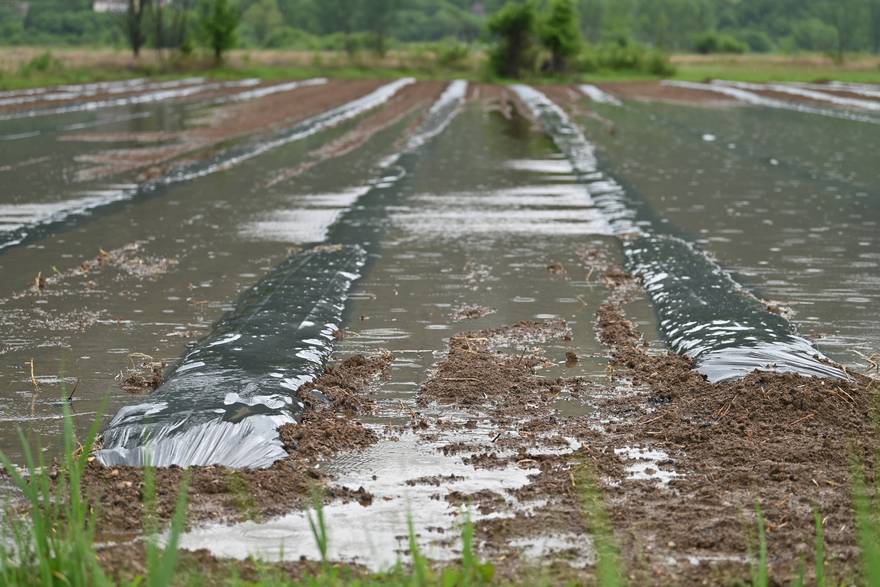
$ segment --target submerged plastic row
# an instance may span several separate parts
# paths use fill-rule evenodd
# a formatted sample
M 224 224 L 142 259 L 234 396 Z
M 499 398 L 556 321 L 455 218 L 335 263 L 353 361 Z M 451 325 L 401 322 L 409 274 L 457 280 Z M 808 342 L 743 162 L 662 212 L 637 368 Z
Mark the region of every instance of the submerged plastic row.
M 215 90 L 230 88 L 255 86 L 261 82 L 257 79 L 251 78 L 249 79 L 225 82 L 203 83 L 181 87 L 175 87 L 127 96 L 80 102 L 47 108 L 19 111 L 0 114 L 0 120 L 4 120 L 70 113 L 70 112 L 91 111 L 107 108 L 142 104 L 157 103 L 167 100 L 187 97 Z
M 767 97 L 754 92 L 753 89 L 770 89 L 754 87 L 750 89 L 720 82 L 705 83 L 680 81 L 664 81 L 663 85 L 718 93 L 735 99 L 749 105 L 788 110 L 817 115 L 869 123 L 880 124 L 880 118 L 864 114 L 843 110 L 816 107 L 807 104 L 776 99 Z
M 540 120 L 559 148 L 570 160 L 582 184 L 617 234 L 627 236 L 622 240 L 629 271 L 642 278 L 658 316 L 662 335 L 672 350 L 695 359 L 698 370 L 713 382 L 743 376 L 755 370 L 797 373 L 810 376 L 846 378 L 846 374 L 823 357 L 809 341 L 796 335 L 791 324 L 781 316 L 769 312 L 762 302 L 747 292 L 715 263 L 684 240 L 659 231 L 647 214 L 637 212 L 645 204 L 634 201 L 617 183 L 599 173 L 592 146 L 563 110 L 540 92 L 527 86 L 518 85 L 513 89 L 535 116 Z
M 334 335 L 342 320 L 349 289 L 366 262 L 367 248 L 375 244 L 367 228 L 361 232 L 346 229 L 340 245 L 320 245 L 307 252 L 295 254 L 240 298 L 234 311 L 216 325 L 211 334 L 181 360 L 148 403 L 125 407 L 112 419 L 103 435 L 104 447 L 97 455 L 104 465 L 165 466 L 222 465 L 238 468 L 263 468 L 287 456 L 276 429 L 283 425 L 298 422 L 304 407 L 297 397 L 297 389 L 318 377 L 333 348 Z M 382 162 L 382 178 L 358 194 L 363 197 L 375 190 L 384 192 L 406 174 L 403 168 L 393 175 L 385 171 L 441 132 L 458 112 L 468 86 L 463 82 L 453 82 L 433 106 L 402 152 Z M 386 85 L 384 92 L 372 98 L 387 97 L 411 80 Z M 385 214 L 384 208 L 366 214 Z M 352 201 L 349 214 L 363 214 L 355 211 Z M 374 102 L 363 100 L 363 106 Z
M 71 199 L 40 207 L 10 205 L 0 210 L 9 220 L 5 227 L 0 223 L 0 252 L 5 248 L 23 243 L 29 238 L 41 235 L 51 230 L 55 225 L 113 203 L 132 199 L 139 194 L 153 191 L 159 187 L 190 180 L 228 169 L 271 150 L 308 137 L 338 125 L 386 102 L 401 89 L 414 82 L 413 78 L 405 78 L 384 85 L 366 95 L 302 121 L 264 141 L 237 148 L 230 148 L 210 160 L 183 167 L 169 175 L 154 181 L 138 185 L 130 184 L 82 193 Z M 298 87 L 323 83 L 321 78 L 296 83 Z
M 348 292 L 366 258 L 364 250 L 356 246 L 319 247 L 293 255 L 242 296 L 233 312 L 217 323 L 210 336 L 186 355 L 170 374 L 167 382 L 144 403 L 122 408 L 103 432 L 103 449 L 96 454 L 104 465 L 130 465 L 183 466 L 216 464 L 234 467 L 267 467 L 286 455 L 276 428 L 284 424 L 296 422 L 304 407 L 295 397 L 296 389 L 317 376 L 332 350 L 333 334 L 338 330 Z

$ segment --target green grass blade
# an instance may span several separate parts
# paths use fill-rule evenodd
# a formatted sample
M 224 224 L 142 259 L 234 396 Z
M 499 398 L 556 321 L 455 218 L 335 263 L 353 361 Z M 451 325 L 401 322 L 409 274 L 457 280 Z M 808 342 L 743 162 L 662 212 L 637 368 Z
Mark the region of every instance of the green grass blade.
M 825 587 L 826 583 L 825 566 L 825 546 L 824 531 L 821 513 L 817 509 L 814 513 L 816 534 L 815 539 L 815 583 L 816 587 Z
M 769 566 L 765 522 L 760 504 L 756 498 L 755 503 L 756 520 L 758 541 L 758 559 L 752 563 L 752 587 L 767 587 L 769 583 Z

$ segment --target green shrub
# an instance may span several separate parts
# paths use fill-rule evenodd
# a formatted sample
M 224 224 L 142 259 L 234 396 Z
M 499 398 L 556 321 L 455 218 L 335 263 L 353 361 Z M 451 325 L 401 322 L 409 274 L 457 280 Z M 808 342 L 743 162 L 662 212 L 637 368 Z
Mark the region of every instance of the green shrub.
M 534 69 L 536 53 L 535 40 L 537 21 L 536 4 L 531 0 L 524 2 L 512 2 L 507 4 L 490 18 L 487 27 L 496 42 L 490 51 L 490 64 L 494 73 L 502 77 L 515 78 Z
M 710 31 L 698 35 L 694 38 L 693 45 L 695 50 L 701 54 L 710 54 L 721 53 L 738 54 L 745 53 L 747 49 L 746 45 L 732 36 L 727 34 Z
M 82 480 L 102 421 L 95 420 L 84 443 L 80 444 L 74 433 L 74 424 L 69 405 L 65 402 L 63 406 L 63 456 L 57 467 L 47 466 L 39 449 L 33 449 L 19 430 L 27 470 L 23 474 L 1 450 L 0 469 L 8 475 L 26 502 L 17 508 L 9 508 L 3 513 L 0 528 L 0 585 L 23 587 L 33 586 L 108 587 L 115 585 L 100 566 L 95 551 L 96 514 L 82 494 Z M 156 540 L 158 528 L 155 522 L 155 473 L 150 469 L 144 469 L 145 528 L 149 531 L 146 542 L 147 577 L 138 577 L 130 584 L 157 587 L 169 585 L 176 569 L 179 538 L 184 530 L 188 481 L 181 486 L 166 547 L 161 549 Z
M 675 72 L 675 68 L 666 53 L 660 50 L 647 48 L 624 39 L 621 39 L 614 43 L 605 43 L 587 48 L 580 53 L 575 61 L 575 67 L 577 71 L 585 73 L 593 73 L 601 71 L 623 71 L 648 74 L 660 76 L 672 76 Z
M 739 33 L 737 37 L 747 46 L 749 51 L 757 53 L 768 53 L 773 51 L 775 47 L 773 42 L 769 35 L 763 31 L 753 29 L 749 29 Z
M 580 26 L 580 16 L 574 0 L 550 0 L 547 14 L 542 17 L 540 25 L 540 35 L 542 43 L 551 53 L 549 69 L 555 72 L 561 72 L 567 69 L 569 60 L 577 54 L 583 41 Z
M 467 68 L 467 64 L 471 54 L 470 48 L 467 44 L 452 40 L 450 41 L 442 42 L 438 44 L 436 52 L 436 60 L 439 67 L 450 70 L 462 70 Z
M 36 74 L 62 70 L 64 66 L 61 62 L 52 56 L 51 52 L 45 52 L 33 58 L 29 62 L 22 64 L 19 68 L 19 74 L 26 77 Z

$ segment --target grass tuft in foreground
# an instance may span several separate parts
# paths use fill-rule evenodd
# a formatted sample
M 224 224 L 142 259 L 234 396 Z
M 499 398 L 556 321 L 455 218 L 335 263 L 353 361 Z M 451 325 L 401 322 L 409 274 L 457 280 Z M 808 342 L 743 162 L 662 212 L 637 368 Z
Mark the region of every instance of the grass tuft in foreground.
M 63 458 L 60 463 L 47 466 L 40 450 L 34 451 L 21 431 L 19 432 L 26 463 L 26 472 L 21 472 L 1 450 L 0 463 L 24 498 L 24 504 L 9 505 L 3 513 L 0 531 L 0 586 L 36 586 L 101 587 L 115 584 L 100 565 L 95 552 L 96 513 L 82 496 L 82 481 L 101 423 L 99 419 L 93 423 L 85 443 L 81 444 L 76 439 L 70 407 L 64 402 Z M 147 577 L 136 578 L 131 585 L 145 584 L 154 587 L 169 585 L 175 572 L 178 553 L 178 541 L 185 521 L 187 488 L 185 482 L 180 492 L 167 545 L 164 549 L 158 546 L 154 532 L 148 532 L 146 559 L 148 563 Z M 155 472 L 147 467 L 145 474 L 146 528 L 156 530 L 154 510 L 155 496 Z

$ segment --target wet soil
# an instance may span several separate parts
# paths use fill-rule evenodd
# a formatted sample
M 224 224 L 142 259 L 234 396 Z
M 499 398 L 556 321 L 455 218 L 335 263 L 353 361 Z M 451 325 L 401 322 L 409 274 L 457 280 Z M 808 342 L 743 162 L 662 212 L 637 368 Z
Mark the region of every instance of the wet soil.
M 610 82 L 597 84 L 602 90 L 618 98 L 626 100 L 643 100 L 711 106 L 726 106 L 738 102 L 733 99 L 714 92 L 664 85 L 659 82 Z
M 253 470 L 232 470 L 222 467 L 196 467 L 186 470 L 176 467 L 156 469 L 157 516 L 164 521 L 171 518 L 181 482 L 189 478 L 189 523 L 259 519 L 288 512 L 308 503 L 315 490 L 321 490 L 327 499 L 339 499 L 367 504 L 373 499 L 366 491 L 332 487 L 332 478 L 321 470 L 321 463 L 337 452 L 369 446 L 378 439 L 377 434 L 354 419 L 354 415 L 370 410 L 369 387 L 386 373 L 392 360 L 391 354 L 384 353 L 371 356 L 356 355 L 334 366 L 328 366 L 323 375 L 300 390 L 301 396 L 311 407 L 300 424 L 283 426 L 279 432 L 290 456 L 267 469 Z M 84 492 L 98 512 L 99 532 L 105 539 L 140 531 L 143 521 L 143 469 L 123 467 L 106 468 L 92 459 L 84 480 Z
M 427 110 L 426 106 L 432 104 L 442 92 L 446 85 L 441 82 L 419 82 L 403 88 L 381 108 L 363 118 L 357 126 L 336 139 L 314 150 L 304 162 L 292 168 L 282 169 L 271 176 L 265 183 L 265 187 L 270 187 L 306 172 L 324 161 L 347 154 L 362 146 L 372 137 L 378 133 L 393 126 L 419 109 Z M 421 117 L 414 120 L 403 136 L 409 136 L 420 121 Z
M 202 585 L 227 584 L 232 576 L 242 581 L 258 583 L 266 578 L 267 573 L 296 582 L 318 575 L 324 568 L 320 562 L 304 560 L 303 561 L 267 564 L 249 559 L 243 561 L 218 559 L 205 549 L 192 551 L 180 551 L 178 563 L 179 575 L 183 577 L 181 584 L 187 584 L 185 580 L 192 579 L 197 584 Z M 97 557 L 103 568 L 109 571 L 111 577 L 121 584 L 128 584 L 146 575 L 147 569 L 145 547 L 141 544 L 119 544 L 100 547 L 97 551 Z M 337 577 L 355 579 L 368 577 L 369 573 L 360 566 L 349 564 L 330 564 Z
M 877 394 L 870 381 L 856 375 L 850 383 L 810 378 L 787 374 L 755 373 L 739 380 L 710 384 L 681 355 L 650 355 L 633 323 L 626 317 L 624 304 L 640 292 L 635 281 L 618 279 L 610 300 L 597 312 L 599 336 L 611 349 L 612 377 L 632 390 L 603 402 L 601 408 L 612 418 L 599 438 L 604 448 L 640 447 L 662 452 L 677 474 L 667 485 L 637 480 L 604 486 L 615 530 L 634 569 L 644 567 L 645 577 L 662 577 L 667 584 L 710 584 L 748 579 L 748 569 L 743 561 L 755 539 L 755 502 L 760 502 L 766 521 L 772 575 L 777 582 L 788 583 L 800 573 L 801 557 L 809 561 L 813 551 L 814 510 L 823 515 L 830 570 L 841 578 L 857 572 L 855 528 L 851 504 L 852 458 L 872 469 L 877 437 L 871 409 Z M 598 471 L 610 477 L 620 466 L 603 451 L 592 450 Z
M 210 155 L 212 150 L 231 140 L 279 130 L 369 93 L 382 84 L 372 81 L 334 81 L 324 85 L 302 87 L 252 100 L 225 105 L 213 110 L 202 125 L 173 134 L 175 140 L 159 146 L 134 149 L 112 149 L 93 153 L 79 158 L 80 162 L 92 164 L 76 172 L 80 181 L 92 180 L 141 169 L 139 181 L 157 178 L 169 172 L 184 156 L 189 163 Z

